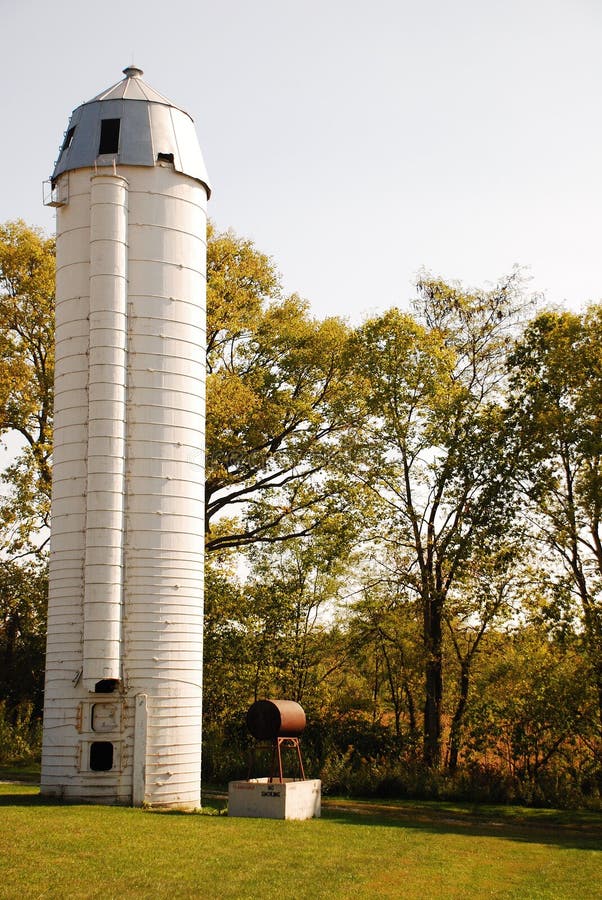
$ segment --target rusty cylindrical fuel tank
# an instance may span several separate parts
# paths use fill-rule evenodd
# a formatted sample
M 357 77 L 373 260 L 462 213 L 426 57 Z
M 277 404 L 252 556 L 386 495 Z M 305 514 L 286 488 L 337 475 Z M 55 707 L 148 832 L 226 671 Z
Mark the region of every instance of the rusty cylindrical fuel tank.
M 306 718 L 304 710 L 297 702 L 288 700 L 258 700 L 249 708 L 246 718 L 247 727 L 254 738 L 261 741 L 275 741 L 279 738 L 286 737 L 299 737 L 306 727 Z

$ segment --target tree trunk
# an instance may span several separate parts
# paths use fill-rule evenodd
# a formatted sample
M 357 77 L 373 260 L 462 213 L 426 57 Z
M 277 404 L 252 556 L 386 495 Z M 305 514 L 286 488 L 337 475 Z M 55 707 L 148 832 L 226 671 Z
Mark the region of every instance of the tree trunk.
M 441 710 L 443 687 L 442 641 L 442 604 L 440 598 L 425 597 L 424 608 L 424 642 L 426 653 L 425 676 L 425 696 L 423 742 L 423 757 L 425 765 L 429 768 L 439 768 L 441 763 Z
M 459 751 L 461 742 L 461 729 L 468 698 L 469 686 L 469 667 L 468 663 L 463 663 L 461 668 L 460 687 L 460 693 L 459 698 L 453 718 L 450 733 L 450 744 L 448 769 L 451 773 L 455 772 L 457 768 Z
M 596 668 L 597 669 L 596 674 L 598 701 L 599 725 L 599 730 L 601 740 L 602 738 L 602 664 L 598 664 Z
M 598 743 L 601 751 L 602 749 L 602 665 L 598 664 L 596 667 L 596 675 L 598 702 L 599 722 L 599 728 Z M 599 790 L 602 794 L 602 751 L 598 755 L 598 763 L 596 775 Z
M 408 680 L 404 678 L 403 683 L 403 687 L 408 709 L 409 725 L 410 732 L 413 740 L 415 740 L 418 732 L 416 718 L 415 704 L 412 692 Z
M 381 647 L 386 668 L 387 682 L 388 682 L 391 701 L 394 710 L 395 724 L 395 732 L 398 743 L 401 737 L 401 715 L 402 711 L 401 700 L 399 693 L 393 674 L 383 635 L 381 633 Z
M 14 685 L 14 666 L 16 645 L 18 626 L 18 620 L 16 616 L 9 616 L 6 622 L 4 631 L 5 635 L 4 641 L 5 643 L 3 657 L 3 671 L 0 677 L 0 688 L 2 688 L 2 695 L 9 700 L 9 704 L 14 699 L 12 696 Z

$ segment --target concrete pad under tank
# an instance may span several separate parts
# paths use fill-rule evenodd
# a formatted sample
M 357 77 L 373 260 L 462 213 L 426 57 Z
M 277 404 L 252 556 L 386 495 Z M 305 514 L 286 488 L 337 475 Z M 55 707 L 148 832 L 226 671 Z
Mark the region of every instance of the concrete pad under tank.
M 259 778 L 246 781 L 234 781 L 229 783 L 229 792 L 228 815 L 236 817 L 248 817 L 304 820 L 321 816 L 321 781 L 316 779 L 301 781 L 286 779 L 282 782 L 272 781 L 267 778 Z

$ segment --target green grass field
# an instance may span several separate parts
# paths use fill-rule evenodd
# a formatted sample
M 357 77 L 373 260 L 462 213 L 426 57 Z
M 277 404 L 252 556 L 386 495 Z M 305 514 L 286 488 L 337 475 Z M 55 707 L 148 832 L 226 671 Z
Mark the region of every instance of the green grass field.
M 35 785 L 0 784 L 0 898 L 182 898 L 374 898 L 569 898 L 577 900 L 600 897 L 602 880 L 602 818 L 593 814 L 425 803 L 327 801 L 320 820 L 293 822 L 229 818 L 224 815 L 168 813 L 125 808 L 53 804 L 42 801 Z

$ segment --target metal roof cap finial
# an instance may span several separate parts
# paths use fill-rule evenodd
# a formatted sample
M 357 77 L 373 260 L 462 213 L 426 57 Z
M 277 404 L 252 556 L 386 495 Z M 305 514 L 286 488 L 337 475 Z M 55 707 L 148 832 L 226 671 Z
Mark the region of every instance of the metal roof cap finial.
M 123 74 L 127 76 L 125 77 L 140 78 L 143 74 L 143 70 L 133 65 L 131 65 L 122 70 Z

